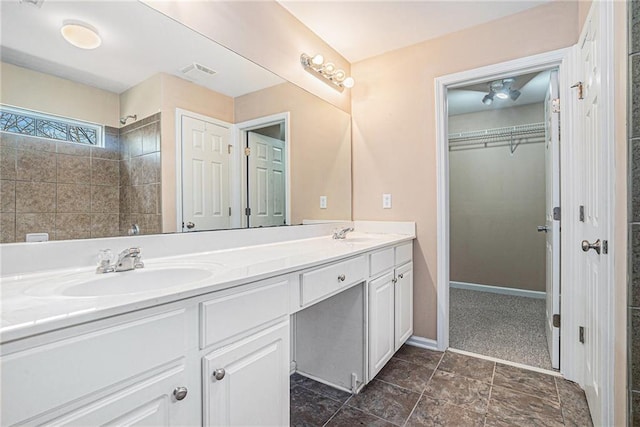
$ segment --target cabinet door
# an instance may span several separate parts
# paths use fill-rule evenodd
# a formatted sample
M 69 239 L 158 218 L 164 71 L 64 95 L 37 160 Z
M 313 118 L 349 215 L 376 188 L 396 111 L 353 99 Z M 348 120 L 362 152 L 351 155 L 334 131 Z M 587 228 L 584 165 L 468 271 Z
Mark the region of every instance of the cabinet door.
M 411 262 L 396 269 L 396 280 L 394 292 L 395 296 L 395 350 L 397 351 L 407 340 L 413 334 L 413 265 Z
M 193 414 L 193 409 L 198 407 L 189 403 L 194 399 L 198 399 L 197 389 L 194 397 L 192 387 L 186 387 L 185 366 L 181 364 L 170 367 L 163 371 L 98 400 L 75 408 L 71 411 L 54 419 L 44 420 L 35 420 L 35 424 L 43 424 L 61 426 L 71 425 L 76 426 L 106 425 L 111 426 L 164 426 L 198 424 L 199 420 L 197 412 Z M 179 387 L 185 387 L 188 393 L 179 401 L 174 395 L 174 391 Z
M 394 345 L 394 277 L 392 272 L 368 283 L 369 325 L 369 379 L 373 378 L 393 355 L 395 350 Z
M 289 424 L 289 325 L 288 320 L 209 354 L 203 359 L 204 409 L 204 425 L 215 426 L 283 426 Z

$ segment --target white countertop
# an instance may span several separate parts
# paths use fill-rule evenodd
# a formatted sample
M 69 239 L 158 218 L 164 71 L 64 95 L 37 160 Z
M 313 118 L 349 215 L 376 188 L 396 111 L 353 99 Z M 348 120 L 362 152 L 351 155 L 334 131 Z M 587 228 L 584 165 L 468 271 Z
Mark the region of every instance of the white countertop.
M 212 275 L 205 280 L 193 283 L 135 293 L 103 296 L 65 296 L 55 292 L 70 275 L 89 277 L 95 274 L 95 266 L 71 269 L 51 270 L 26 274 L 19 274 L 0 278 L 0 342 L 6 342 L 69 326 L 158 305 L 308 268 L 383 247 L 413 240 L 415 236 L 406 234 L 371 234 L 355 232 L 349 234 L 346 240 L 335 240 L 328 236 L 301 239 L 282 242 L 203 252 L 177 256 L 152 258 L 146 259 L 143 252 L 143 260 L 148 270 L 166 265 L 186 265 L 211 266 Z M 106 275 L 135 275 L 137 271 L 104 274 Z

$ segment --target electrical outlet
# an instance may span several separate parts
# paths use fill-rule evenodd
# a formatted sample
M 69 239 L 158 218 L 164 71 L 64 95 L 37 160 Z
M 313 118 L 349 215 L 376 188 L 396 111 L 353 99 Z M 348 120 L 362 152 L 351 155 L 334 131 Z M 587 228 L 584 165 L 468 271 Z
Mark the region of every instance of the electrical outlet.
M 326 209 L 327 207 L 327 196 L 320 196 L 320 208 L 322 209 Z
M 382 201 L 382 205 L 383 209 L 390 209 L 392 206 L 392 198 L 391 194 L 383 194 Z

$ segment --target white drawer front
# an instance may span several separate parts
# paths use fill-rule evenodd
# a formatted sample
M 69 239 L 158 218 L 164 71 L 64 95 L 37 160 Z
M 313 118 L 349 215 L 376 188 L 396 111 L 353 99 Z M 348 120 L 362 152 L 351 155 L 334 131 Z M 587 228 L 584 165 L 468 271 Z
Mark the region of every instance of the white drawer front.
M 413 243 L 409 242 L 398 246 L 395 249 L 395 266 L 399 266 L 413 260 L 412 259 L 412 255 Z
M 301 274 L 300 289 L 301 306 L 304 306 L 316 301 L 340 289 L 365 280 L 366 276 L 366 261 L 364 256 L 360 256 L 352 259 L 336 263 Z
M 0 359 L 2 370 L 2 412 L 1 425 L 12 425 L 90 394 L 182 357 L 186 353 L 187 317 L 184 309 L 170 312 L 112 327 L 6 356 Z
M 370 277 L 372 277 L 389 270 L 393 268 L 394 264 L 394 248 L 388 248 L 370 254 Z
M 222 343 L 245 332 L 288 313 L 289 306 L 288 283 L 287 278 L 276 278 L 250 285 L 243 286 L 238 290 L 233 290 L 226 292 L 214 299 L 201 303 L 201 329 L 200 348 L 204 348 L 218 343 Z

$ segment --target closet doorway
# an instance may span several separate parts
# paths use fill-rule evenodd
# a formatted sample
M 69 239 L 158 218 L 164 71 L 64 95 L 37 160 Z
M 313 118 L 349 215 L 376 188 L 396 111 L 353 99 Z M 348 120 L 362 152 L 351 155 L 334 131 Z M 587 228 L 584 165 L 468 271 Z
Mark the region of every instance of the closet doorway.
M 448 90 L 449 232 L 449 346 L 455 349 L 544 369 L 559 369 L 560 249 L 560 203 L 558 69 L 554 68 L 486 80 Z

